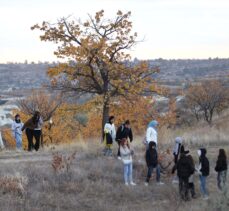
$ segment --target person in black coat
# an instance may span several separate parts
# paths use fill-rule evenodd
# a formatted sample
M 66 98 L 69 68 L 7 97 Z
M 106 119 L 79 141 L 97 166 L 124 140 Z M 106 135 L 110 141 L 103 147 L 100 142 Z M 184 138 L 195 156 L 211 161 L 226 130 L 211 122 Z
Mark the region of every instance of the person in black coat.
M 227 172 L 227 157 L 224 149 L 219 149 L 219 153 L 217 161 L 215 168 L 215 171 L 218 172 L 217 179 L 217 183 L 219 190 L 223 190 L 223 187 L 225 187 Z
M 198 150 L 199 160 L 199 168 L 198 170 L 200 182 L 200 189 L 203 195 L 203 199 L 206 200 L 208 199 L 208 194 L 206 182 L 207 178 L 207 176 L 209 176 L 210 167 L 208 158 L 206 157 L 207 151 L 205 148 L 201 148 Z
M 146 152 L 146 162 L 148 169 L 148 171 L 146 179 L 145 185 L 148 186 L 149 181 L 152 175 L 153 169 L 156 169 L 156 179 L 158 184 L 165 184 L 160 181 L 160 167 L 158 163 L 158 154 L 156 148 L 156 143 L 151 141 L 149 144 L 149 147 L 147 151 Z
M 116 140 L 118 144 L 118 153 L 117 155 L 119 159 L 120 157 L 120 143 L 123 138 L 128 139 L 128 137 L 131 143 L 133 140 L 133 135 L 130 125 L 130 121 L 128 120 L 126 120 L 125 123 L 118 127 L 116 135 Z
M 186 154 L 190 153 L 189 152 L 184 150 L 184 146 L 182 144 L 180 152 L 180 157 L 177 163 L 177 173 L 179 180 L 179 191 L 182 199 L 186 201 L 190 199 L 188 197 L 189 183 L 189 177 L 194 173 L 195 169 L 190 159 Z

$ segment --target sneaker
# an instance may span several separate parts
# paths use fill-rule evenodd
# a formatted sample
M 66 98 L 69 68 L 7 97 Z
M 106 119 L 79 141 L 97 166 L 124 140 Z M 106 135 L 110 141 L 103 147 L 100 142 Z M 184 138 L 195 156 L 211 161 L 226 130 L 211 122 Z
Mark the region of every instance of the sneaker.
M 127 186 L 129 186 L 129 184 L 127 183 L 124 184 Z
M 203 199 L 204 200 L 208 200 L 210 198 L 208 196 L 204 196 Z
M 121 160 L 121 157 L 120 156 L 116 157 L 120 160 Z
M 161 182 L 157 182 L 158 185 L 164 185 L 164 183 L 160 181 Z
M 145 182 L 145 186 L 148 186 L 150 184 L 147 182 Z
M 129 183 L 131 184 L 129 185 L 136 186 L 136 183 L 132 182 Z
M 195 195 L 192 196 L 193 199 L 197 199 L 197 196 Z
M 173 181 L 172 179 L 172 184 L 178 184 L 180 182 L 178 180 L 174 179 Z

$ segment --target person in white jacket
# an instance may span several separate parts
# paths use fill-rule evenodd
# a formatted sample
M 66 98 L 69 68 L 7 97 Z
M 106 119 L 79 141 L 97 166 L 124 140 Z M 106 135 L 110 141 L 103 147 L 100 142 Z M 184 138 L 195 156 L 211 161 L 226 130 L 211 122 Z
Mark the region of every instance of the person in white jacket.
M 16 149 L 21 150 L 22 148 L 22 130 L 23 124 L 20 119 L 20 115 L 18 113 L 15 117 L 15 119 L 12 124 L 12 132 L 14 139 L 15 137 L 16 143 Z
M 157 130 L 158 122 L 156 120 L 152 120 L 154 121 L 151 121 L 148 125 L 146 133 L 146 142 L 147 150 L 149 145 L 149 144 L 151 141 L 156 143 L 156 147 L 158 144 L 158 135 Z
M 0 149 L 4 149 L 5 147 L 2 139 L 1 130 L 0 132 Z
M 126 138 L 123 138 L 120 143 L 120 153 L 122 161 L 124 165 L 124 181 L 126 186 L 130 185 L 129 184 L 134 186 L 136 185 L 133 181 L 132 170 L 133 172 L 133 165 L 132 156 L 133 152 L 130 148 L 128 144 L 128 142 Z
M 114 141 L 115 141 L 116 136 L 116 132 L 114 122 L 114 116 L 110 116 L 109 119 L 109 121 L 105 124 L 104 129 L 104 145 L 105 143 L 104 155 L 108 155 L 108 156 L 112 155 L 112 148 L 111 150 Z

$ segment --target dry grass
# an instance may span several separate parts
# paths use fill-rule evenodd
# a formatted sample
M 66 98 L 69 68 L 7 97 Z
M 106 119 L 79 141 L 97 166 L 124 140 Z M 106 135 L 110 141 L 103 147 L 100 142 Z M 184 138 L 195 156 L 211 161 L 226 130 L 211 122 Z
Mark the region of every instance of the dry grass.
M 101 152 L 102 146 L 93 142 L 89 143 L 80 143 L 69 146 L 69 145 L 46 149 L 37 153 L 29 153 L 27 152 L 19 153 L 8 151 L 6 152 L 2 151 L 0 155 L 1 160 L 0 165 L 1 172 L 0 173 L 0 183 L 7 178 L 13 181 L 18 177 L 16 184 L 21 182 L 23 187 L 23 194 L 18 194 L 18 189 L 10 188 L 0 192 L 0 210 L 8 211 L 17 210 L 29 211 L 38 210 L 50 211 L 55 210 L 112 210 L 116 211 L 137 210 L 153 210 L 157 211 L 166 210 L 176 211 L 183 210 L 196 210 L 200 211 L 207 210 L 226 210 L 223 206 L 228 209 L 228 204 L 224 201 L 229 197 L 225 197 L 217 191 L 216 182 L 216 174 L 213 170 L 216 158 L 216 149 L 211 147 L 208 154 L 210 159 L 211 167 L 211 175 L 208 180 L 210 195 L 210 202 L 203 201 L 198 194 L 199 198 L 186 203 L 180 201 L 177 185 L 171 185 L 172 176 L 162 175 L 162 180 L 167 184 L 163 186 L 156 185 L 155 178 L 152 179 L 149 187 L 144 186 L 146 171 L 144 159 L 144 148 L 140 143 L 140 139 L 138 139 L 133 146 L 135 150 L 134 161 L 134 179 L 137 184 L 137 187 L 127 187 L 123 185 L 123 166 L 121 162 L 114 157 L 109 158 L 103 157 Z M 76 158 L 71 160 L 71 167 L 68 171 L 64 171 L 60 174 L 56 174 L 52 166 L 53 156 L 53 152 L 59 152 L 59 155 L 67 157 L 76 151 Z M 195 181 L 197 192 L 199 194 L 198 185 L 198 179 L 196 175 Z M 198 147 L 193 147 L 190 152 L 194 153 Z M 1 190 L 5 189 L 1 184 Z M 168 144 L 163 148 L 168 148 Z M 26 178 L 25 180 L 19 178 Z

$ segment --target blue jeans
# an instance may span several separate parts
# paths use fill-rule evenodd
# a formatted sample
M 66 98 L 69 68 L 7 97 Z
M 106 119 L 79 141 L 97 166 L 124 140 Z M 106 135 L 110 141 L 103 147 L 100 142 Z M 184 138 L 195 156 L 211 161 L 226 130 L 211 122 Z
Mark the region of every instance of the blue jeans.
M 133 167 L 132 162 L 128 164 L 124 164 L 124 179 L 125 183 L 128 183 L 128 181 L 131 182 L 133 181 L 132 176 L 132 171 Z
M 147 175 L 146 182 L 150 182 L 149 181 L 152 175 L 154 169 L 156 169 L 156 178 L 157 182 L 160 182 L 160 167 L 158 164 L 156 167 L 150 166 L 148 166 L 148 171 Z
M 206 181 L 207 177 L 205 176 L 200 175 L 199 177 L 200 181 L 200 189 L 202 193 L 204 196 L 208 196 L 208 192 L 206 186 Z
M 22 149 L 22 134 L 16 133 L 15 132 L 16 146 L 17 149 Z

